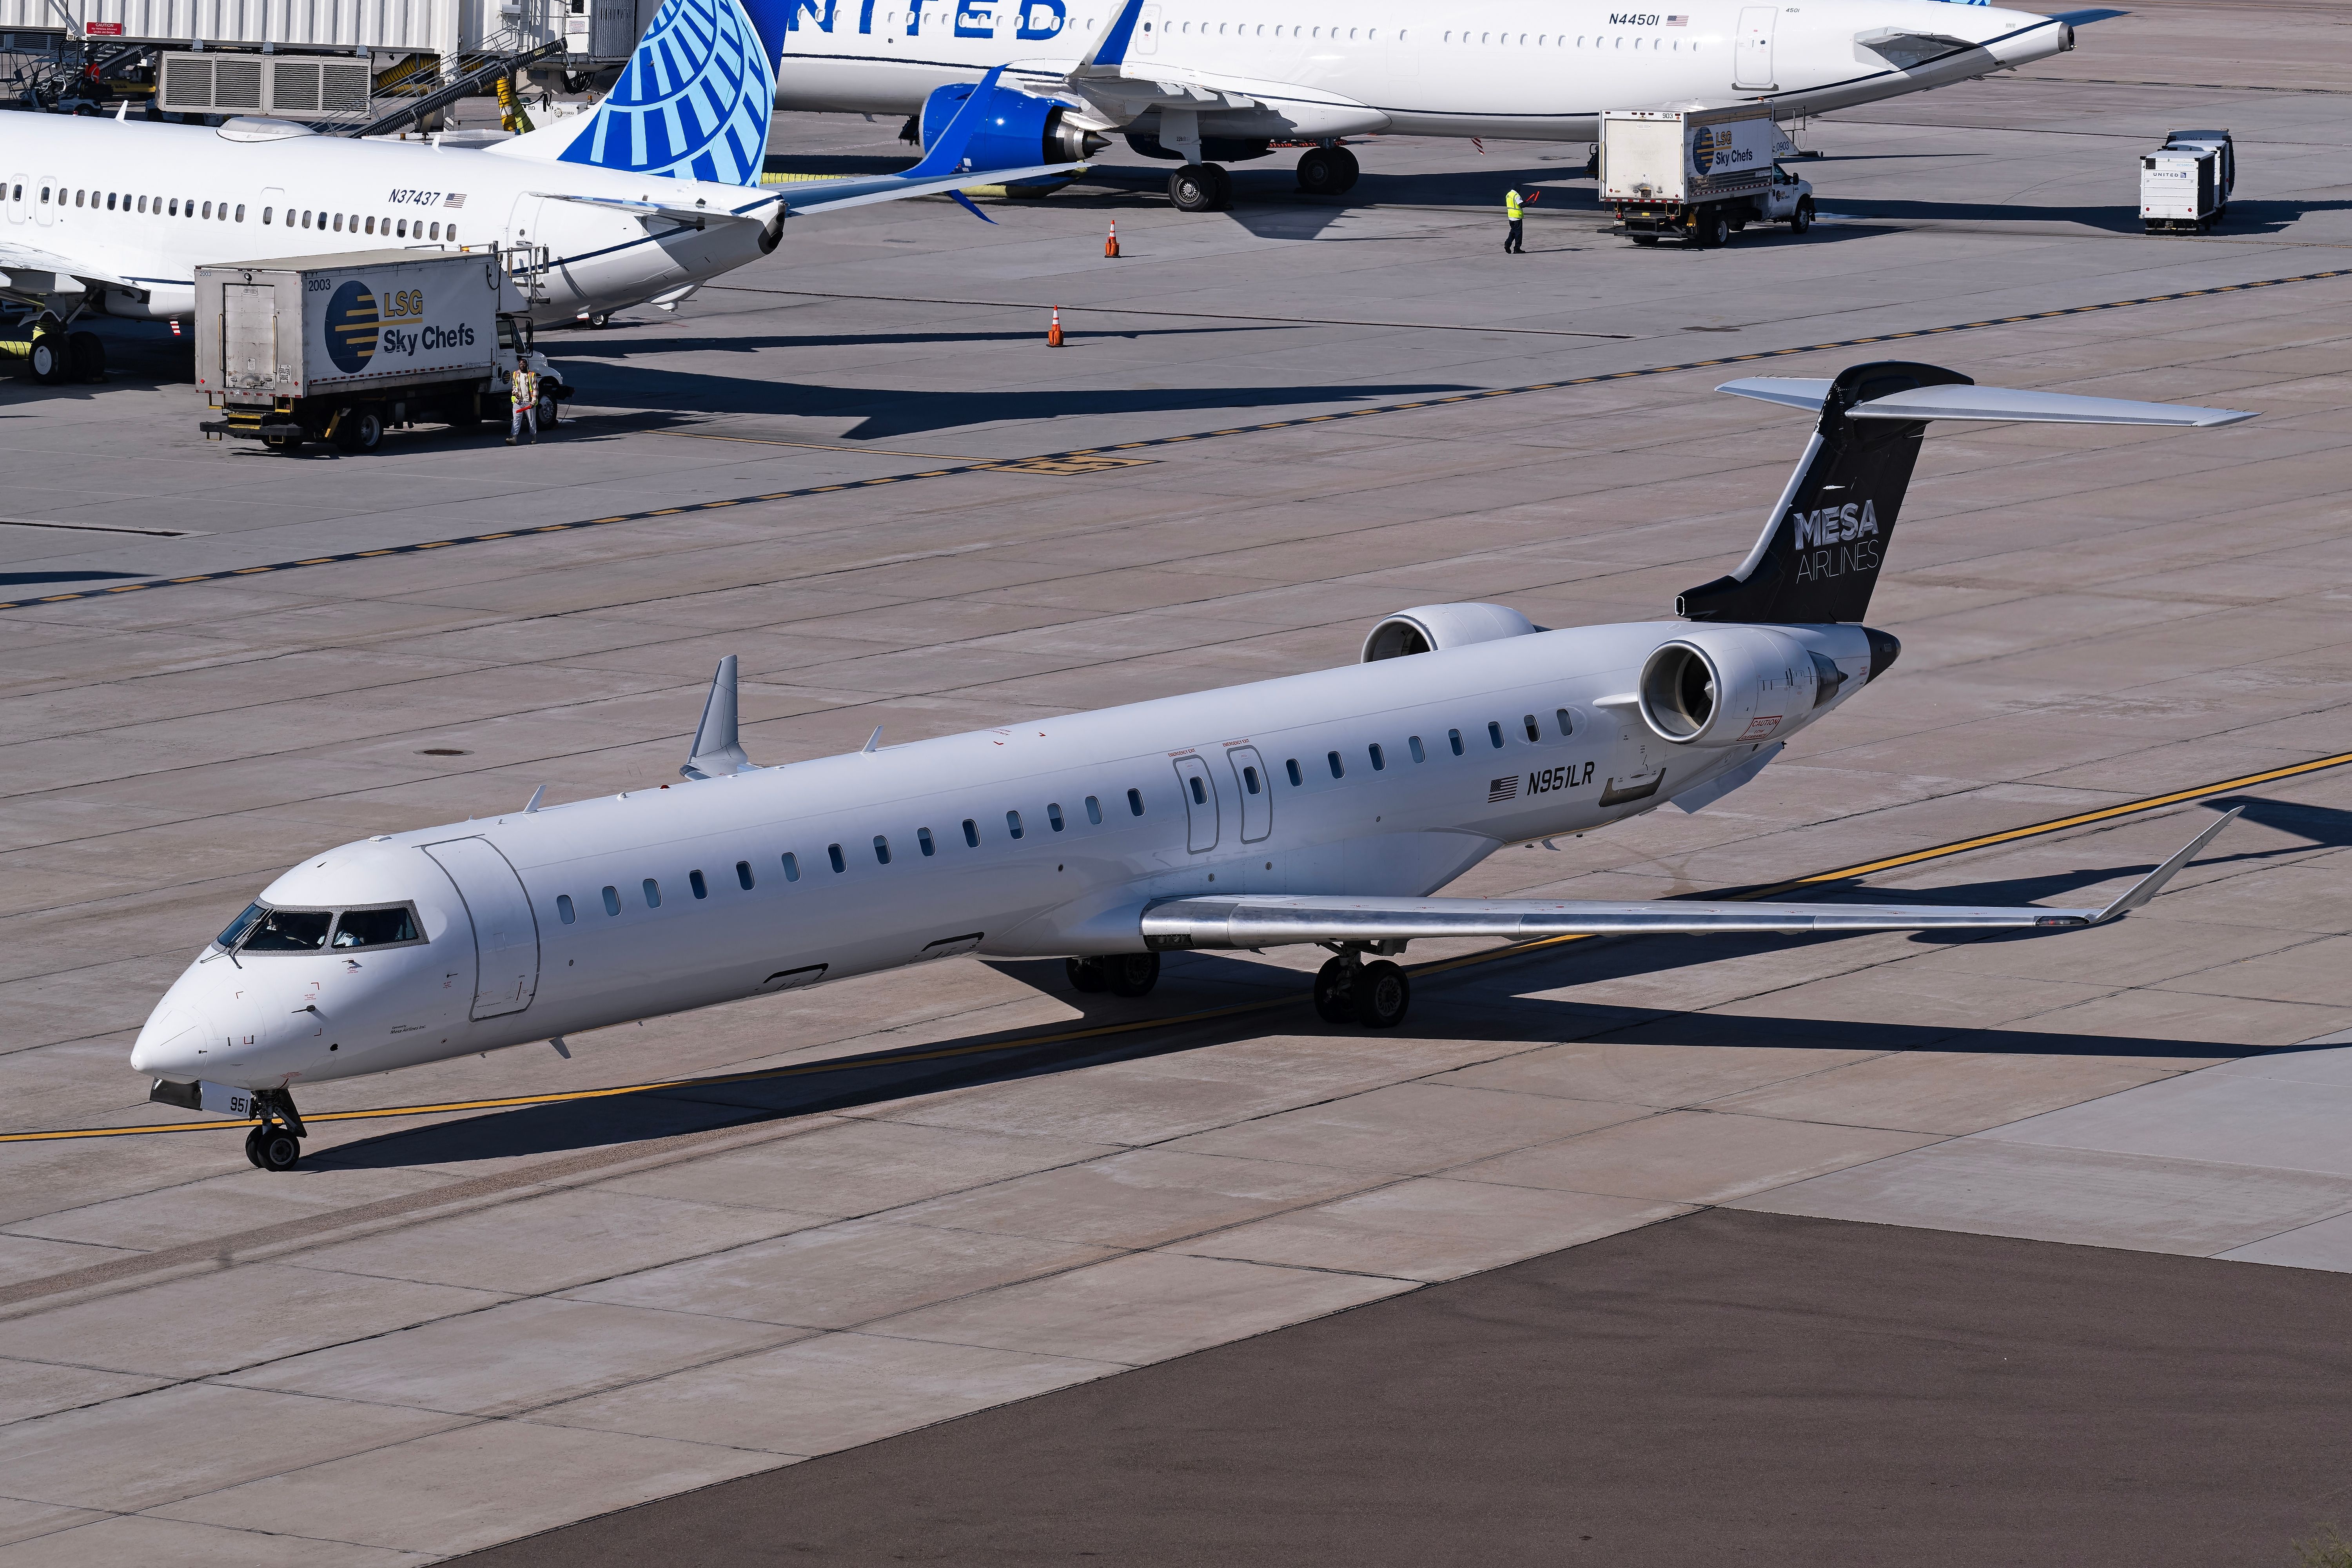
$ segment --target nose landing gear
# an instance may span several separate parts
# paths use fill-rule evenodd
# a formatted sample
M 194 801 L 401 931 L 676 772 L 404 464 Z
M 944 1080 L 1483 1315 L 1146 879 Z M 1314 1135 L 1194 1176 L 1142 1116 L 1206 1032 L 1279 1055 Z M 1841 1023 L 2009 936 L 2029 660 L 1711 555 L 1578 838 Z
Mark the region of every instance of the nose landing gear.
M 1411 1005 L 1410 979 L 1398 964 L 1384 959 L 1363 963 L 1361 945 L 1345 945 L 1317 974 L 1313 990 L 1314 1005 L 1319 1016 L 1331 1024 L 1353 1024 L 1374 1028 L 1392 1027 L 1402 1022 Z
M 288 1090 L 282 1089 L 254 1091 L 253 1100 L 259 1124 L 249 1131 L 246 1143 L 246 1155 L 256 1167 L 278 1173 L 292 1169 L 300 1158 L 300 1139 L 308 1135 Z

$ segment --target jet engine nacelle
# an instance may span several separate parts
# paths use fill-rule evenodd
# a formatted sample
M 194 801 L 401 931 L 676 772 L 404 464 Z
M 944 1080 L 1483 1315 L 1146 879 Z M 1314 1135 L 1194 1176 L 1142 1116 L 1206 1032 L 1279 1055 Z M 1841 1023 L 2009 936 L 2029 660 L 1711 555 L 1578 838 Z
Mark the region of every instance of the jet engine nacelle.
M 1659 646 L 1643 663 L 1637 689 L 1642 720 L 1661 738 L 1677 744 L 1715 746 L 1762 740 L 1793 724 L 1814 707 L 1818 675 L 1811 651 L 1795 639 L 1759 626 L 1700 627 Z
M 982 110 L 983 119 L 968 146 L 969 167 L 976 169 L 1026 167 L 1034 164 L 1081 161 L 1108 143 L 1102 136 L 1066 122 L 1068 108 L 1055 100 L 1001 87 L 992 89 Z M 954 84 L 936 89 L 926 100 L 918 121 L 920 142 L 926 153 L 975 89 L 974 84 Z
M 1364 642 L 1360 662 L 1370 662 L 1535 633 L 1541 630 L 1517 611 L 1496 604 L 1465 603 L 1418 606 L 1392 614 L 1378 624 Z

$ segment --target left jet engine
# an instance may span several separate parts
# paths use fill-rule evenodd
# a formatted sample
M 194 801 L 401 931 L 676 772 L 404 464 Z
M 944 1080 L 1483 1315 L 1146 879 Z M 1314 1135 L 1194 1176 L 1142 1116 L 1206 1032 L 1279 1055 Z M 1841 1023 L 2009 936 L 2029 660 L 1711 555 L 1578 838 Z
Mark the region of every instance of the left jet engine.
M 1082 161 L 1108 143 L 1106 138 L 1067 121 L 1068 106 L 1002 86 L 992 90 L 983 119 L 968 146 L 968 166 L 977 169 L 1022 167 L 1034 164 Z M 919 142 L 926 153 L 974 90 L 974 84 L 954 84 L 936 89 L 926 100 L 919 118 Z

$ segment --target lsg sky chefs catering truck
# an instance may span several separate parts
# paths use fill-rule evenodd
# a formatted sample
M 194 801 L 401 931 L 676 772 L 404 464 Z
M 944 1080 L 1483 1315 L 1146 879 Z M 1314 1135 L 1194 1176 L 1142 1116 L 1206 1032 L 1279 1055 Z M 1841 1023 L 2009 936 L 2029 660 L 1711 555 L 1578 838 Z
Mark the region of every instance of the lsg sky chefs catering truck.
M 539 426 L 550 428 L 571 391 L 530 346 L 526 326 L 499 309 L 512 289 L 493 252 L 438 253 L 392 249 L 341 256 L 205 266 L 195 269 L 196 385 L 221 417 L 202 424 L 207 436 L 258 439 L 290 455 L 312 439 L 331 440 L 348 453 L 373 452 L 388 429 L 432 420 L 464 429 L 493 418 L 503 427 L 510 415 L 509 378 L 521 353 L 541 375 Z
M 1601 202 L 1614 209 L 1621 230 L 1639 244 L 1654 245 L 1660 237 L 1676 237 L 1696 247 L 1719 246 L 1751 221 L 1786 221 L 1793 233 L 1803 233 L 1814 217 L 1811 184 L 1779 168 L 1773 158 L 1780 139 L 1768 105 L 1743 105 L 1706 110 L 1607 110 L 1602 115 L 1601 150 Z

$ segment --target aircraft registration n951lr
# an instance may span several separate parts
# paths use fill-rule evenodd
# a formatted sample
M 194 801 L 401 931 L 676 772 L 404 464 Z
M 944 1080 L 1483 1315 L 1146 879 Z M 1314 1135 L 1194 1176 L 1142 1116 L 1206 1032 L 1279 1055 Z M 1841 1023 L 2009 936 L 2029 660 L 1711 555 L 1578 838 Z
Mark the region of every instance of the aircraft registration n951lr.
M 188 316 L 194 308 L 194 269 L 201 265 L 331 256 L 384 247 L 497 250 L 509 258 L 517 286 L 509 310 L 544 323 L 649 301 L 675 302 L 709 279 L 775 250 L 788 211 L 785 194 L 760 188 L 774 92 L 772 64 L 785 31 L 784 0 L 666 0 L 616 86 L 593 111 L 481 150 L 320 135 L 293 121 L 238 117 L 215 129 L 35 114 L 11 116 L 0 193 L 0 297 L 36 311 L 29 357 L 40 380 L 96 379 L 103 368 L 96 335 L 67 331 L 85 312 L 153 320 Z M 957 190 L 982 176 L 1007 180 L 1066 171 L 1070 161 L 1033 157 L 1002 169 L 976 161 L 974 142 L 996 83 L 992 70 L 919 163 L 901 174 L 807 182 L 791 187 L 789 210 L 801 215 Z
M 1754 547 L 1733 572 L 1680 595 L 1677 620 L 1545 630 L 1500 605 L 1422 605 L 1379 622 L 1352 666 L 782 766 L 753 767 L 737 740 L 735 658 L 722 660 L 679 783 L 373 838 L 313 856 L 276 880 L 205 949 L 155 1007 L 130 1057 L 159 1101 L 255 1118 L 247 1150 L 257 1164 L 284 1169 L 300 1155 L 294 1087 L 537 1041 L 957 954 L 1065 957 L 1077 989 L 1145 994 L 1167 951 L 1317 943 L 1335 952 L 1313 984 L 1325 1018 L 1389 1027 L 1406 1016 L 1411 986 L 1393 957 L 1417 938 L 1976 929 L 2072 930 L 2105 923 L 2146 902 L 2221 829 L 2226 816 L 2105 908 L 1450 899 L 1429 896 L 1505 845 L 1603 827 L 1669 802 L 1695 811 L 1755 777 L 1798 731 L 1826 721 L 1895 662 L 1896 639 L 1862 624 L 1928 421 L 1946 419 L 2193 426 L 2235 424 L 2250 413 L 1984 387 L 1933 365 L 1878 361 L 1823 380 L 1749 378 L 1721 390 L 1819 412 L 1814 433 Z

